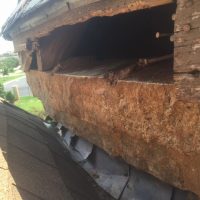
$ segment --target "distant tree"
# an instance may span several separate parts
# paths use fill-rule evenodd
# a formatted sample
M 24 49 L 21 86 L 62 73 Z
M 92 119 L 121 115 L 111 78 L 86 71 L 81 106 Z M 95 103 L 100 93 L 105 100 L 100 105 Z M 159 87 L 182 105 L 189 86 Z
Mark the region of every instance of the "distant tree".
M 3 84 L 0 83 L 0 97 L 7 100 L 9 102 L 13 104 L 16 100 L 16 99 L 12 92 L 11 91 L 7 92 L 4 90 Z
M 8 72 L 13 72 L 15 67 L 19 66 L 19 59 L 15 57 L 5 57 L 7 58 L 2 58 L 0 61 L 0 68 L 2 72 L 5 67 L 8 69 Z
M 3 76 L 8 75 L 9 75 L 9 71 L 8 67 L 4 67 L 2 71 Z
M 11 93 L 10 91 L 6 93 L 6 99 L 9 103 L 13 104 L 16 100 L 14 94 L 13 96 L 12 91 Z

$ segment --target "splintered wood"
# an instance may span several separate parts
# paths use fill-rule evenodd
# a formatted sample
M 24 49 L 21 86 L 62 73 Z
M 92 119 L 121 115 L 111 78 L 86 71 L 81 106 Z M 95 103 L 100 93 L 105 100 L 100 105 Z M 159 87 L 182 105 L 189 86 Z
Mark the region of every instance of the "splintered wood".
M 174 73 L 175 71 L 174 79 L 178 89 L 177 91 L 179 99 L 183 100 L 188 99 L 191 101 L 199 101 L 200 99 L 200 40 L 200 0 L 177 0 L 177 8 L 175 20 L 175 24 L 174 47 L 175 45 L 174 54 Z
M 83 137 L 92 143 L 102 148 L 111 155 L 120 157 L 130 164 L 155 176 L 162 180 L 178 187 L 184 190 L 188 190 L 200 195 L 199 189 L 200 177 L 198 176 L 200 172 L 200 150 L 199 146 L 200 136 L 200 127 L 197 125 L 200 124 L 200 104 L 196 102 L 191 104 L 189 101 L 180 101 L 176 99 L 176 90 L 174 84 L 163 83 L 167 73 L 157 74 L 162 78 L 162 82 L 152 83 L 154 82 L 140 81 L 140 76 L 130 77 L 131 79 L 118 81 L 116 85 L 111 85 L 106 78 L 95 76 L 85 76 L 80 73 L 75 75 L 55 73 L 52 77 L 50 73 L 31 70 L 27 75 L 27 79 L 32 88 L 33 93 L 43 101 L 47 114 L 59 122 L 61 122 L 68 128 L 73 128 L 79 136 Z M 151 73 L 153 65 L 149 67 L 144 67 L 139 75 L 146 74 L 148 69 Z M 158 65 L 159 69 L 165 70 L 167 66 L 162 63 Z M 117 67 L 116 76 L 124 73 Z M 152 74 L 149 74 L 151 79 L 156 77 Z M 132 68 L 126 68 L 127 72 Z

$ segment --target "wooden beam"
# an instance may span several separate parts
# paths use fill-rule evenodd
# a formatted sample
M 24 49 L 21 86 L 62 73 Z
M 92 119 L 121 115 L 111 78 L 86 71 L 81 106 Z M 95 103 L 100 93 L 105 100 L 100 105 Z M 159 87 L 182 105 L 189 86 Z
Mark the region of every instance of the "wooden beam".
M 177 7 L 175 21 L 175 33 L 173 38 L 175 47 L 174 52 L 174 71 L 175 73 L 174 78 L 177 89 L 177 95 L 178 99 L 183 100 L 196 101 L 200 101 L 200 55 L 199 57 L 200 51 L 200 33 L 199 29 L 200 25 L 200 4 L 199 0 L 177 0 Z
M 40 49 L 39 48 L 36 52 L 37 62 L 37 66 L 39 71 L 43 71 L 43 62 L 42 61 Z
M 32 52 L 30 51 L 22 51 L 21 53 L 22 67 L 25 73 L 26 72 L 30 70 L 30 66 L 32 61 Z
M 177 72 L 188 73 L 195 71 L 200 71 L 200 59 L 199 55 L 200 49 L 200 33 L 199 29 L 200 25 L 200 2 L 196 0 L 191 1 L 189 0 L 178 0 L 177 2 L 177 6 L 175 24 L 175 30 L 174 41 L 175 51 L 174 58 L 175 56 L 174 63 L 174 71 Z M 194 23 L 195 21 L 195 25 L 194 27 Z
M 177 90 L 177 96 L 179 100 L 186 100 L 192 102 L 196 102 L 200 101 L 200 75 L 198 75 L 194 76 L 193 74 L 176 74 L 175 73 L 174 78 L 176 82 Z
M 70 25 L 86 21 L 93 17 L 112 16 L 123 13 L 131 12 L 143 9 L 147 9 L 158 6 L 169 4 L 173 2 L 173 0 L 92 0 L 88 1 L 70 1 L 69 4 L 71 6 L 60 6 L 56 4 L 55 7 L 51 8 L 51 12 L 50 12 L 48 7 L 41 9 L 37 12 L 35 12 L 31 18 L 27 19 L 23 19 L 17 23 L 15 25 L 10 32 L 11 35 L 15 42 L 15 46 L 16 50 L 21 50 L 19 49 L 24 46 L 20 44 L 24 41 L 19 42 L 19 41 L 29 37 L 30 38 L 35 38 L 35 37 L 39 38 L 47 35 L 53 30 L 59 27 L 66 25 Z M 61 1 L 62 5 L 64 3 Z M 49 11 L 51 14 L 50 16 Z

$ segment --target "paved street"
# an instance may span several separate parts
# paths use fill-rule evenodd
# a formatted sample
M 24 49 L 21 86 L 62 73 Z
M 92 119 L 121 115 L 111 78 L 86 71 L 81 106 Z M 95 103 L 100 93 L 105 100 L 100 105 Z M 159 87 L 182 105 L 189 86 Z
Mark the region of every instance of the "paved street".
M 22 76 L 24 77 L 21 77 L 17 79 L 10 81 L 6 83 L 4 83 L 4 87 L 5 91 L 11 91 L 13 86 L 17 86 L 19 90 L 20 96 L 28 96 L 32 95 L 30 88 L 26 80 L 26 76 Z

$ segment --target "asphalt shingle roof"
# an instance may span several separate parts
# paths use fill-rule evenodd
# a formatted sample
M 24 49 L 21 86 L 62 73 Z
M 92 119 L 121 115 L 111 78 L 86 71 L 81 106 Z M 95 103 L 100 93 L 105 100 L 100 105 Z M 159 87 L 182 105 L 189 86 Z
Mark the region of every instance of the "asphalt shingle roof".
M 103 190 L 98 187 L 85 171 L 78 166 L 64 151 L 64 150 L 60 144 L 53 136 L 53 132 L 45 127 L 40 119 L 14 107 L 0 101 L 0 200 L 80 200 L 89 200 L 112 199 Z

